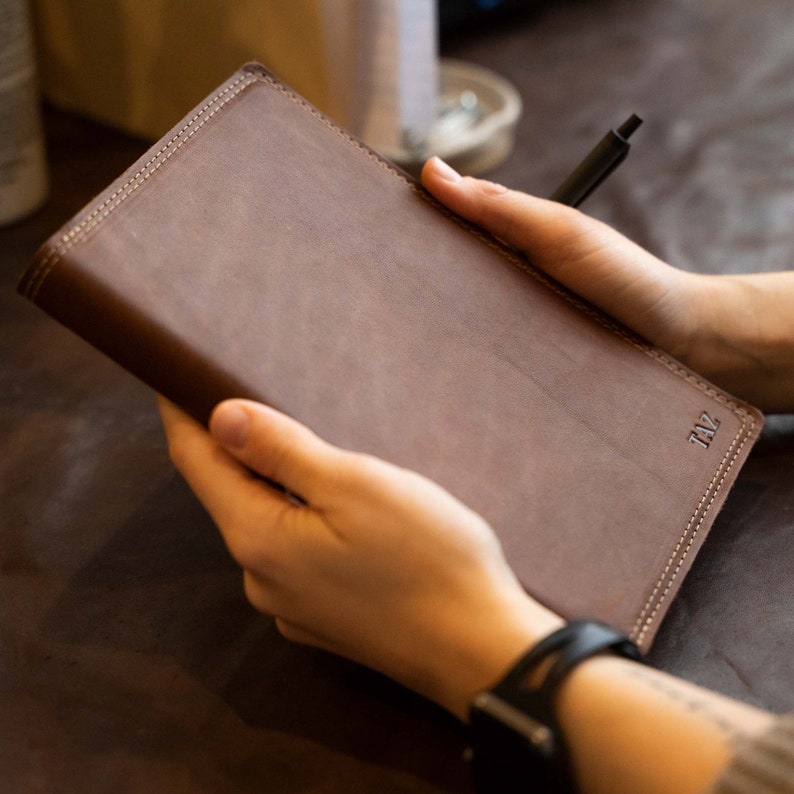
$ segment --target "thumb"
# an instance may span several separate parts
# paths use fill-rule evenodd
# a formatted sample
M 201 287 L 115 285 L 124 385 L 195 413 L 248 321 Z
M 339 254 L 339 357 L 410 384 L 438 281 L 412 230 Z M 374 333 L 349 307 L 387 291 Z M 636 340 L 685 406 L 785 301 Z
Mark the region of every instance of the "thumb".
M 436 198 L 456 213 L 488 231 L 506 243 L 522 251 L 532 258 L 559 259 L 559 245 L 569 246 L 579 237 L 579 243 L 586 242 L 581 238 L 589 231 L 593 234 L 598 224 L 595 220 L 563 205 L 509 189 L 501 184 L 471 177 L 463 177 L 436 156 L 425 163 L 422 173 L 423 184 Z
M 322 500 L 324 489 L 335 468 L 337 450 L 299 422 L 267 406 L 253 401 L 235 399 L 222 402 L 213 410 L 209 425 L 210 431 L 215 440 L 246 467 L 313 504 Z
M 598 256 L 609 250 L 609 271 L 616 285 L 625 280 L 631 272 L 647 269 L 649 261 L 659 269 L 668 269 L 666 265 L 607 225 L 568 206 L 526 194 L 486 180 L 461 176 L 435 156 L 426 162 L 422 174 L 423 184 L 435 197 L 453 211 L 486 230 L 506 243 L 522 251 L 532 263 L 581 294 L 598 273 L 591 269 L 598 264 Z

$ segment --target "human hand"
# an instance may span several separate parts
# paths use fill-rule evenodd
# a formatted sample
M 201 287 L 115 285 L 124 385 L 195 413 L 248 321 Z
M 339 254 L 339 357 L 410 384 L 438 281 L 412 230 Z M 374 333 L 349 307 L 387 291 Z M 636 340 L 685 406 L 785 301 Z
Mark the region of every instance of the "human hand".
M 297 422 L 261 404 L 239 400 L 223 402 L 212 414 L 209 432 L 162 398 L 160 406 L 172 460 L 215 520 L 232 555 L 243 568 L 245 593 L 256 608 L 275 617 L 278 628 L 286 638 L 319 647 L 372 667 L 437 702 L 465 720 L 473 694 L 495 682 L 532 643 L 562 624 L 562 620 L 526 595 L 505 561 L 497 540 L 484 520 L 435 484 L 417 474 L 365 455 L 344 451 L 325 442 Z M 264 483 L 261 476 L 279 483 L 306 502 L 302 504 Z
M 484 180 L 459 176 L 436 157 L 426 162 L 422 175 L 424 186 L 443 204 L 525 254 L 531 263 L 617 320 L 718 385 L 768 411 L 794 411 L 794 272 L 736 276 L 712 276 L 690 273 L 669 266 L 606 225 L 570 207 L 508 189 Z

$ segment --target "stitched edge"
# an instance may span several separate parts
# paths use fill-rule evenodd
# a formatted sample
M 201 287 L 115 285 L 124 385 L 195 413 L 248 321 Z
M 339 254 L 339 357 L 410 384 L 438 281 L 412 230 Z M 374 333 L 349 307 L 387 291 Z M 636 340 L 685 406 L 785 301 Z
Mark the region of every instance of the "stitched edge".
M 31 274 L 24 294 L 34 302 L 44 281 L 66 252 L 95 228 L 235 96 L 255 82 L 264 82 L 301 107 L 339 137 L 346 141 L 378 166 L 397 178 L 423 199 L 477 238 L 599 324 L 656 360 L 670 371 L 733 412 L 742 423 L 718 468 L 680 537 L 630 633 L 641 643 L 655 620 L 725 480 L 755 428 L 755 421 L 748 411 L 660 351 L 644 343 L 538 271 L 505 247 L 443 206 L 393 165 L 334 123 L 306 100 L 267 73 L 247 71 L 209 100 L 152 157 L 144 166 L 91 213 L 62 237 L 60 243 L 42 260 Z M 688 535 L 688 542 L 681 557 L 649 616 L 648 612 Z M 727 466 L 726 462 L 738 440 L 743 437 Z M 700 517 L 691 535 L 690 530 L 699 513 Z M 712 497 L 700 512 L 710 492 Z M 197 122 L 196 126 L 187 132 Z
M 154 173 L 225 105 L 257 77 L 252 75 L 242 75 L 204 104 L 167 142 L 162 145 L 142 167 L 89 214 L 62 236 L 59 242 L 37 265 L 30 275 L 25 288 L 25 296 L 34 302 L 41 287 L 52 270 L 61 260 L 64 254 L 85 237 Z
M 752 435 L 755 427 L 755 422 L 750 420 L 749 429 L 744 421 L 725 454 L 717 470 L 668 560 L 654 588 L 642 609 L 629 635 L 641 644 L 655 621 L 659 611 L 665 602 L 676 579 L 695 542 L 701 527 L 729 473 L 738 459 L 745 444 Z M 662 593 L 656 598 L 685 540 L 689 534 L 688 541 L 675 568 L 667 581 Z M 690 536 L 690 529 L 699 512 L 700 517 Z M 742 439 L 731 456 L 731 452 L 741 436 Z M 712 493 L 705 508 L 701 509 L 709 494 Z M 730 455 L 730 460 L 726 465 Z

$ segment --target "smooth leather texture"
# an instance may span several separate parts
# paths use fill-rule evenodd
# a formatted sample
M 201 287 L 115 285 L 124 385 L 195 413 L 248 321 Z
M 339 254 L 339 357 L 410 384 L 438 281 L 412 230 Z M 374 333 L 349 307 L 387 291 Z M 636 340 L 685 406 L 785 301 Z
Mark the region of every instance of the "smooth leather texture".
M 341 131 L 256 64 L 247 66 L 221 87 L 45 245 L 19 284 L 26 296 L 202 421 L 217 402 L 228 396 L 252 396 L 285 410 L 337 444 L 382 456 L 435 479 L 492 522 L 518 575 L 536 596 L 567 617 L 595 616 L 623 630 L 646 650 L 762 425 L 759 412 L 725 394 L 550 282 L 497 242 L 442 210 L 410 179 Z

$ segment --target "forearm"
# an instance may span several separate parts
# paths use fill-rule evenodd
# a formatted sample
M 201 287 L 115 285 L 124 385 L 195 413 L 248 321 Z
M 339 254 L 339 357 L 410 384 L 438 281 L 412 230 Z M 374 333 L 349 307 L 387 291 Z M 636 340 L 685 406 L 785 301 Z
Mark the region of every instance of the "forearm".
M 702 277 L 702 288 L 699 292 L 702 333 L 683 358 L 689 365 L 729 391 L 748 400 L 767 412 L 794 412 L 794 272 L 775 273 L 714 277 Z
M 635 794 L 706 792 L 729 761 L 739 741 L 760 734 L 771 725 L 772 715 L 644 666 L 611 656 L 601 656 L 584 663 L 572 673 L 560 690 L 557 707 L 562 729 L 568 743 L 578 781 L 584 794 L 631 791 Z

